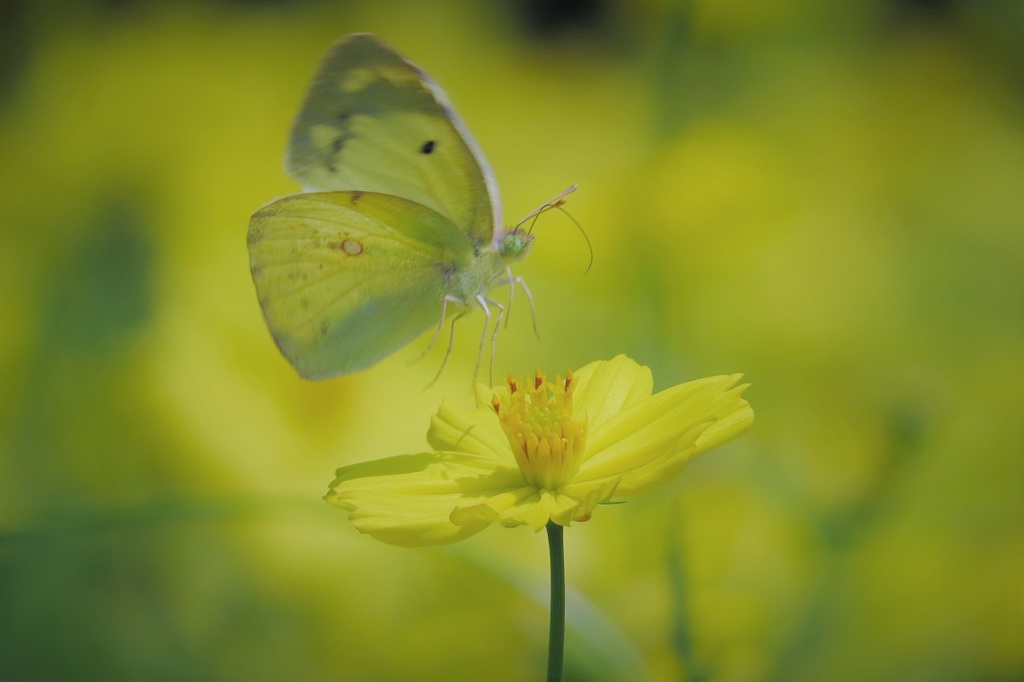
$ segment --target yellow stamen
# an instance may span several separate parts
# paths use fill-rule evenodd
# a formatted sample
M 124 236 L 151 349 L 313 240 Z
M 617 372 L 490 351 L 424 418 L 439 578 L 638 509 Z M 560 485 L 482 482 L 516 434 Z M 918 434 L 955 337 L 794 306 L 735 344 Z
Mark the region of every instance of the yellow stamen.
M 518 465 L 528 483 L 539 488 L 554 490 L 570 482 L 578 469 L 585 445 L 587 428 L 585 420 L 574 416 L 572 398 L 574 386 L 572 373 L 568 372 L 566 378 L 557 377 L 555 382 L 549 382 L 538 370 L 533 382 L 523 381 L 519 383 L 510 375 L 506 381 L 509 392 L 508 398 L 493 397 L 492 406 L 507 437 Z M 519 386 L 531 387 L 524 391 Z

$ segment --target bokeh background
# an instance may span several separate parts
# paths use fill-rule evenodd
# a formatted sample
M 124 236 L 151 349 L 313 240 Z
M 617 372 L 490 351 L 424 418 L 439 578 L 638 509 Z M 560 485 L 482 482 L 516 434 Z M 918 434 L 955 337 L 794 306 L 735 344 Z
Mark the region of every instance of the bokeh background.
M 423 390 L 441 360 L 440 348 L 413 365 L 425 339 L 366 372 L 321 383 L 302 382 L 277 352 L 261 319 L 248 270 L 245 234 L 253 210 L 297 189 L 280 164 L 290 124 L 321 54 L 344 33 L 372 30 L 442 83 L 496 170 L 510 223 L 574 182 L 581 186 L 567 206 L 593 243 L 594 265 L 573 223 L 553 212 L 539 221 L 533 255 L 518 267 L 536 295 L 541 338 L 535 339 L 523 306 L 499 339 L 495 374 L 558 371 L 624 352 L 653 368 L 659 388 L 710 374 L 744 372 L 757 419 L 752 432 L 691 464 L 670 488 L 598 512 L 566 533 L 570 601 L 567 678 L 579 680 L 1011 680 L 1024 676 L 1024 4 L 1010 0 L 784 0 L 415 2 L 163 2 L 135 0 L 9 0 L 0 4 L 0 679 L 337 680 L 536 680 L 543 675 L 546 639 L 547 557 L 543 534 L 494 528 L 456 546 L 413 550 L 388 547 L 355 532 L 341 512 L 320 500 L 338 465 L 424 449 L 428 419 L 444 397 L 467 405 L 481 315 L 460 324 L 453 360 L 437 385 Z

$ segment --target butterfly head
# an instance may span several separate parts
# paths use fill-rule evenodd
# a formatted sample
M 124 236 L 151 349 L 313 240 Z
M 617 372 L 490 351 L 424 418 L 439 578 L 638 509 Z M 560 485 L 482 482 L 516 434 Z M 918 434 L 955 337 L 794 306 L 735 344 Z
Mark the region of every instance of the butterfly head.
M 506 231 L 500 235 L 497 241 L 497 251 L 505 262 L 513 262 L 524 258 L 529 252 L 532 246 L 534 235 L 518 227 L 515 227 Z

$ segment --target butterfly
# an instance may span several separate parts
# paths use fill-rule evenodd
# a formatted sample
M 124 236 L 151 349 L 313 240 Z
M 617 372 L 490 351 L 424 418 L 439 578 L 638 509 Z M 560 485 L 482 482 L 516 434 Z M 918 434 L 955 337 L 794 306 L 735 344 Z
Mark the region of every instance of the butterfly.
M 477 361 L 478 367 L 493 309 L 497 310 L 491 349 L 506 307 L 487 296 L 489 289 L 504 283 L 511 289 L 521 284 L 533 309 L 532 295 L 521 278 L 513 277 L 509 265 L 529 254 L 534 235 L 520 226 L 546 209 L 559 207 L 567 191 L 538 208 L 512 229 L 503 228 L 498 186 L 483 154 L 437 84 L 428 75 L 370 34 L 353 34 L 337 42 L 322 60 L 292 129 L 285 166 L 305 191 L 267 203 L 252 216 L 247 234 L 251 272 L 266 324 L 282 354 L 305 379 L 324 379 L 368 368 L 437 325 L 431 347 L 448 319 L 452 318 L 451 350 L 455 321 L 477 306 L 487 315 Z

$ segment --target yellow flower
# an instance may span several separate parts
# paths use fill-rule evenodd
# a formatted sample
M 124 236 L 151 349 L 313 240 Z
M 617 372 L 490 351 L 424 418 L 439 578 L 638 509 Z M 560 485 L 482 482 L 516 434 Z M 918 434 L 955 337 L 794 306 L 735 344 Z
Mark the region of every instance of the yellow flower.
M 445 400 L 432 420 L 427 440 L 436 451 L 388 458 L 339 468 L 325 500 L 350 512 L 349 517 L 357 529 L 389 544 L 419 546 L 454 542 L 475 534 L 495 521 L 507 527 L 528 525 L 539 531 L 550 521 L 564 526 L 587 520 L 598 503 L 645 491 L 668 482 L 690 458 L 735 437 L 751 425 L 754 413 L 741 395 L 747 385 L 737 385 L 741 375 L 711 377 L 681 384 L 652 395 L 653 380 L 650 370 L 621 355 L 609 361 L 595 362 L 550 382 L 541 374 L 521 382 L 510 378 L 504 387 L 492 390 L 478 385 L 476 410 L 464 410 Z

